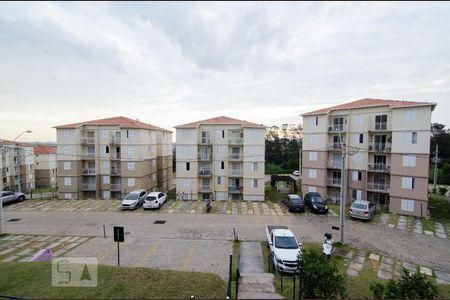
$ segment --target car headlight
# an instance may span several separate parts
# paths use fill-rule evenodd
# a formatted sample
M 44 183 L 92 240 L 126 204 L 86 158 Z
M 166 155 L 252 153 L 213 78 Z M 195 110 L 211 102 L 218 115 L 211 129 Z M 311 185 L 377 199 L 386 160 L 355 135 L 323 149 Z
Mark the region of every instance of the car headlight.
M 283 264 L 283 261 L 280 259 L 276 257 L 275 258 L 278 263 Z
M 314 207 L 312 208 L 317 209 L 317 206 L 315 205 L 312 206 Z
M 325 209 L 328 209 L 328 206 L 325 206 Z

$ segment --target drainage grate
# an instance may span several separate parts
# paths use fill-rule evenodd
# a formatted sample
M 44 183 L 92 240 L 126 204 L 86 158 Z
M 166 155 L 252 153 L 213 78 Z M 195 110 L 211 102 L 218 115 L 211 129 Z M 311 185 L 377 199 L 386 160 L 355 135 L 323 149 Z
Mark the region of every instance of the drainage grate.
M 165 224 L 166 221 L 164 220 L 157 220 L 153 223 L 156 224 Z
M 7 221 L 8 222 L 15 222 L 20 220 L 22 220 L 18 218 L 14 218 Z

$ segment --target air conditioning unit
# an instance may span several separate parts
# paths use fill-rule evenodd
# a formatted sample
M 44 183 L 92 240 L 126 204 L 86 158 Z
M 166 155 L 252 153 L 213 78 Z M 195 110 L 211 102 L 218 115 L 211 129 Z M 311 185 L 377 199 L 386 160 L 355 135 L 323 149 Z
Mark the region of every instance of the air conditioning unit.
M 329 129 L 329 131 L 332 131 L 332 126 L 330 126 Z
M 369 145 L 369 151 L 372 151 L 373 150 L 373 146 L 371 145 Z

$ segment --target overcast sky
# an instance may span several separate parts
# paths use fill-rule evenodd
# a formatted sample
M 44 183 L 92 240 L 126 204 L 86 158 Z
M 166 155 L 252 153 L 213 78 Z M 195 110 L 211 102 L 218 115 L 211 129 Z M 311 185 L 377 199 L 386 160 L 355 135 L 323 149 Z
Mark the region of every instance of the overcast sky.
M 450 107 L 450 3 L 303 3 L 127 3 L 42 3 L 0 3 L 0 138 L 12 139 L 24 130 L 31 129 L 33 133 L 21 136 L 20 141 L 56 141 L 54 126 L 75 122 L 122 115 L 172 130 L 175 125 L 222 115 L 244 119 L 269 126 L 301 122 L 300 113 L 365 97 L 438 102 L 432 120 L 450 125 L 448 114 Z

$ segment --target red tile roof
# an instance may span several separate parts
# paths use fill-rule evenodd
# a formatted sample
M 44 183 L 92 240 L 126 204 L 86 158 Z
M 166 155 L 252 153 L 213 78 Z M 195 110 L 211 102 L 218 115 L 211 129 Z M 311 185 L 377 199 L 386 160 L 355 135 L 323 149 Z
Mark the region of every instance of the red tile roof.
M 195 122 L 175 126 L 175 128 L 196 128 L 200 125 L 212 124 L 215 125 L 219 124 L 222 125 L 241 125 L 242 127 L 253 128 L 266 128 L 266 126 L 259 124 L 254 123 L 243 120 L 236 119 L 224 116 L 220 116 L 218 117 L 212 118 Z
M 0 139 L 0 145 L 17 145 L 25 147 L 33 147 L 33 145 L 21 142 Z
M 56 153 L 56 149 L 57 148 L 44 145 L 35 145 L 34 148 L 34 153 L 37 154 L 54 154 Z
M 376 99 L 366 98 L 342 104 L 321 109 L 315 111 L 309 112 L 302 114 L 302 116 L 308 115 L 325 114 L 330 112 L 334 110 L 340 110 L 353 109 L 373 107 L 387 106 L 391 108 L 396 108 L 418 106 L 433 106 L 432 108 L 433 110 L 437 103 L 425 102 L 418 102 L 399 100 L 394 100 Z
M 171 132 L 171 131 L 149 124 L 145 123 L 125 117 L 120 116 L 118 117 L 108 118 L 89 121 L 70 124 L 64 125 L 55 126 L 54 128 L 60 129 L 67 128 L 76 128 L 80 127 L 84 125 L 114 125 L 119 126 L 125 128 L 133 128 L 148 129 L 160 131 Z

